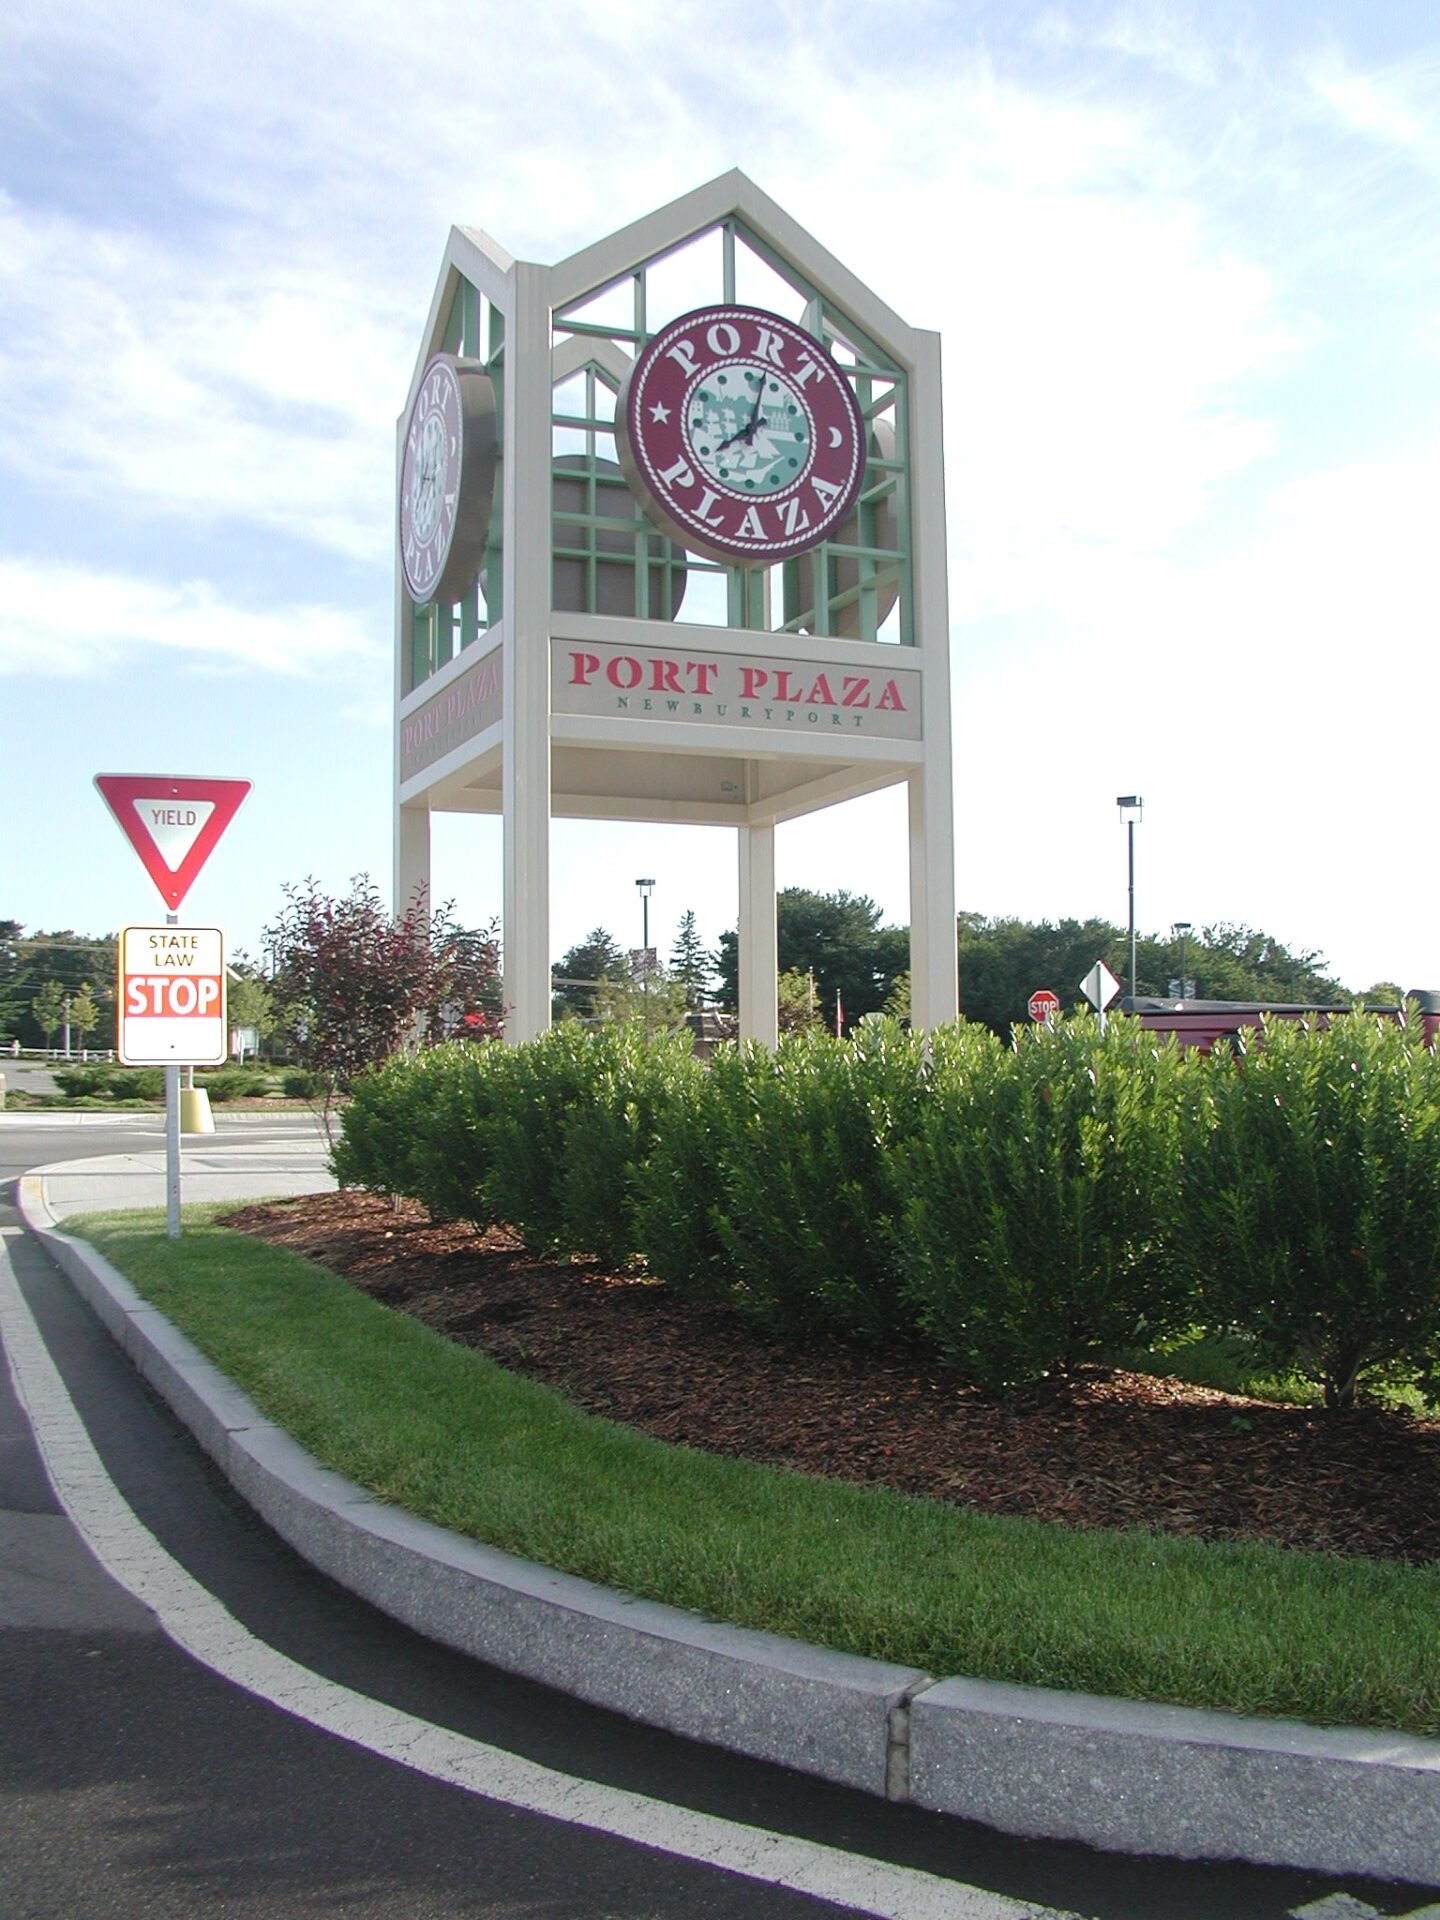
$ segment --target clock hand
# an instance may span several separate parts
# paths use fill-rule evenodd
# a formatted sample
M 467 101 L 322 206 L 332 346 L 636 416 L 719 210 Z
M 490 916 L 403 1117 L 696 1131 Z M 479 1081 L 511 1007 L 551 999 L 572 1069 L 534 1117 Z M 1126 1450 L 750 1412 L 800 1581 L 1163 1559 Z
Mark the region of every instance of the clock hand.
M 742 439 L 748 445 L 753 443 L 755 433 L 760 423 L 760 409 L 763 396 L 765 377 L 763 371 L 759 375 L 759 382 L 751 415 L 745 426 L 718 444 L 717 451 L 722 451 Z
M 761 423 L 761 405 L 764 391 L 765 375 L 763 370 L 759 373 L 755 402 L 751 417 L 743 434 L 747 444 L 753 445 L 755 434 Z

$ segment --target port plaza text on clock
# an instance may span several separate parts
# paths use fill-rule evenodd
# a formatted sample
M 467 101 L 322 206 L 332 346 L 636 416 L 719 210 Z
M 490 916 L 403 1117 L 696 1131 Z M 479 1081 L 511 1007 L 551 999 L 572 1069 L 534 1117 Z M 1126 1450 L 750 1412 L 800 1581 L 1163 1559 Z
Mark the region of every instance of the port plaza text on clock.
M 854 502 L 863 478 L 865 435 L 858 403 L 847 378 L 817 339 L 778 314 L 729 304 L 686 314 L 656 335 L 636 359 L 621 390 L 617 411 L 617 439 L 622 469 L 653 520 L 684 547 L 727 563 L 771 564 L 813 548 L 840 523 Z

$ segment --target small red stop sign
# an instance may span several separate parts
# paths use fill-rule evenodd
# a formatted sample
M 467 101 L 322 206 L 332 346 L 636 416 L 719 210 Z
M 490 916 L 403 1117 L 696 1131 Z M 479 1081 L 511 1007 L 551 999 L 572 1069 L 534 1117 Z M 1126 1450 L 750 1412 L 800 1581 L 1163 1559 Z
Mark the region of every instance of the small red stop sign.
M 1028 1010 L 1032 1020 L 1043 1023 L 1060 1012 L 1060 1002 L 1058 997 L 1052 990 L 1043 988 L 1035 991 L 1030 997 L 1028 1004 Z

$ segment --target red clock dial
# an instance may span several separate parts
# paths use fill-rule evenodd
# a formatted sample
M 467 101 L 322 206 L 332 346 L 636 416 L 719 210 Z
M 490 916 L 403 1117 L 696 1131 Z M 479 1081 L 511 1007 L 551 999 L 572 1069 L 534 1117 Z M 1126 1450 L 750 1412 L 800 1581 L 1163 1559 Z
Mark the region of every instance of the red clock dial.
M 727 563 L 766 564 L 813 548 L 844 519 L 860 488 L 864 469 L 864 432 L 851 384 L 818 340 L 788 320 L 757 308 L 722 306 L 695 311 L 666 326 L 637 356 L 618 398 L 617 445 L 627 480 L 655 524 L 687 549 Z

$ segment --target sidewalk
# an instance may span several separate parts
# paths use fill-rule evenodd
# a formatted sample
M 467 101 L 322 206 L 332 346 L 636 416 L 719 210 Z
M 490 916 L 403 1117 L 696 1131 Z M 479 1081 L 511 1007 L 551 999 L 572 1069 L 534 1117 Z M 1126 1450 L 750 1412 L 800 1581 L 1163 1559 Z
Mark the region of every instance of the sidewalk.
M 292 1140 L 260 1142 L 228 1139 L 222 1147 L 209 1135 L 181 1148 L 181 1203 L 246 1201 L 333 1190 L 337 1183 L 329 1168 L 327 1147 L 318 1130 L 313 1137 L 299 1136 Z M 35 1169 L 51 1215 L 58 1221 L 78 1213 L 124 1209 L 163 1208 L 166 1204 L 166 1156 L 162 1139 L 155 1148 L 52 1164 Z

